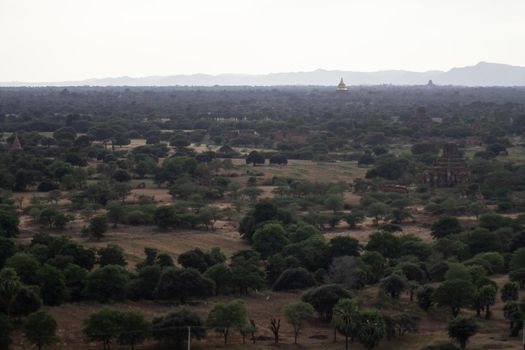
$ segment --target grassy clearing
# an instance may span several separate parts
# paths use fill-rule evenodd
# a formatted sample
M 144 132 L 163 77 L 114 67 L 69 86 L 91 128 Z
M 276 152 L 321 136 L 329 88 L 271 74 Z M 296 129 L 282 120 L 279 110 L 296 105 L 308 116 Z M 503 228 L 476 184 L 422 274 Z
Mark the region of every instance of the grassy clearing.
M 179 254 L 191 249 L 198 248 L 204 250 L 208 250 L 216 246 L 220 247 L 223 252 L 228 256 L 240 250 L 250 248 L 241 238 L 237 232 L 227 223 L 223 222 L 218 222 L 216 231 L 205 231 L 187 230 L 181 231 L 170 230 L 161 232 L 152 227 L 136 227 L 120 225 L 116 228 L 111 230 L 101 241 L 87 241 L 79 236 L 75 236 L 82 244 L 96 248 L 104 247 L 109 244 L 116 244 L 122 247 L 126 254 L 126 258 L 131 268 L 137 263 L 144 259 L 144 248 L 149 247 L 156 248 L 160 252 L 170 254 L 176 260 Z
M 234 163 L 236 166 L 234 171 L 245 174 L 247 171 L 264 173 L 263 178 L 269 179 L 275 176 L 280 177 L 289 177 L 312 181 L 327 182 L 336 182 L 340 181 L 351 182 L 357 178 L 363 177 L 368 169 L 358 167 L 356 161 L 319 162 L 308 160 L 289 160 L 288 165 L 284 166 L 271 165 L 257 166 L 247 165 L 243 159 L 235 159 Z

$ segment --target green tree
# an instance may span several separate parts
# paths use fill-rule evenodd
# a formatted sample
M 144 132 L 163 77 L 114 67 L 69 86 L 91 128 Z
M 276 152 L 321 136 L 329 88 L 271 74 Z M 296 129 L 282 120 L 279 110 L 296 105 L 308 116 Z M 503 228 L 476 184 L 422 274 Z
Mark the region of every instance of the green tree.
M 141 313 L 129 311 L 120 314 L 119 321 L 120 334 L 118 335 L 117 342 L 122 345 L 129 345 L 131 350 L 133 350 L 135 346 L 142 343 L 146 340 L 149 335 L 151 324 L 144 317 Z
M 260 253 L 262 258 L 266 258 L 271 255 L 280 252 L 284 246 L 290 242 L 282 225 L 278 224 L 266 224 L 255 232 L 252 239 L 252 247 Z
M 30 314 L 39 310 L 42 305 L 42 302 L 39 297 L 37 293 L 39 292 L 38 288 L 25 286 L 20 289 L 17 295 L 15 300 L 10 309 L 11 317 L 19 317 L 26 316 Z
M 163 268 L 166 267 L 172 267 L 174 266 L 174 262 L 172 257 L 167 253 L 159 253 L 157 259 L 157 264 Z
M 367 212 L 367 216 L 372 217 L 376 226 L 379 225 L 379 221 L 390 213 L 391 209 L 387 204 L 376 202 L 377 203 L 372 203 L 367 209 L 366 214 Z
M 241 191 L 242 195 L 246 197 L 250 200 L 252 201 L 256 201 L 257 199 L 263 192 L 260 188 L 254 186 L 250 186 L 245 188 Z
M 496 296 L 497 290 L 495 286 L 491 284 L 489 284 L 482 286 L 479 290 L 479 296 L 480 304 L 485 310 L 485 319 L 489 319 L 491 315 L 490 307 L 494 305 L 496 301 Z
M 239 227 L 239 232 L 243 238 L 250 242 L 255 231 L 260 227 L 263 222 L 270 221 L 278 221 L 285 225 L 292 224 L 295 220 L 290 212 L 280 209 L 272 202 L 268 200 L 264 200 L 256 203 L 253 210 L 250 210 L 241 221 Z
M 329 255 L 333 258 L 341 256 L 358 256 L 361 248 L 358 240 L 352 237 L 342 236 L 336 236 L 330 240 Z
M 423 285 L 418 288 L 416 292 L 416 295 L 418 306 L 425 311 L 429 311 L 428 310 L 433 304 L 433 295 L 435 291 L 435 289 L 430 285 Z
M 47 264 L 44 264 L 38 272 L 38 278 L 41 290 L 41 293 L 44 304 L 49 305 L 59 305 L 64 302 L 67 296 L 67 292 L 64 275 L 62 271 L 55 267 Z
M 112 178 L 119 182 L 127 182 L 131 180 L 131 176 L 130 175 L 126 170 L 122 169 L 116 169 L 113 173 Z
M 128 275 L 123 267 L 116 265 L 107 265 L 89 273 L 86 280 L 85 293 L 86 297 L 102 302 L 107 302 L 111 300 L 115 301 L 124 299 L 126 295 L 126 290 L 128 282 Z
M 442 283 L 436 290 L 434 294 L 434 300 L 441 305 L 446 305 L 451 307 L 452 315 L 456 317 L 462 307 L 466 307 L 472 304 L 476 291 L 475 286 L 468 280 L 461 280 L 456 279 L 452 280 L 448 280 Z
M 107 208 L 107 218 L 109 223 L 110 221 L 113 225 L 113 228 L 117 228 L 118 224 L 122 222 L 123 221 L 125 217 L 126 211 L 123 204 L 117 201 L 112 201 L 110 202 L 109 202 L 106 208 Z
M 163 205 L 165 206 L 160 206 L 156 208 L 154 215 L 154 221 L 157 226 L 161 229 L 165 230 L 172 226 L 176 225 L 178 220 L 176 211 L 173 206 L 169 206 Z
M 231 328 L 242 328 L 246 323 L 246 309 L 244 303 L 240 300 L 235 300 L 226 304 L 222 303 L 216 304 L 210 312 L 206 322 L 206 326 L 214 328 L 216 332 L 221 333 L 224 338 L 224 344 L 227 344 L 229 332 Z
M 50 315 L 43 311 L 39 311 L 28 316 L 23 326 L 24 337 L 31 343 L 35 345 L 40 350 L 44 347 L 51 345 L 57 342 L 58 338 L 56 334 L 57 330 L 57 323 Z
M 520 305 L 515 301 L 507 301 L 504 306 L 503 310 L 504 318 L 509 321 L 510 329 L 510 336 L 513 337 L 519 336 L 518 335 L 523 326 L 523 315 L 520 309 Z
M 12 306 L 15 301 L 18 294 L 22 287 L 20 280 L 15 270 L 11 268 L 5 268 L 0 271 L 0 303 L 6 311 L 7 316 L 10 316 L 10 311 Z
M 379 342 L 385 337 L 386 333 L 386 326 L 383 318 L 377 311 L 373 310 L 368 311 L 360 312 L 357 319 L 356 330 L 356 336 L 360 343 L 368 350 L 370 350 L 379 345 Z
M 102 214 L 94 217 L 90 220 L 88 227 L 88 232 L 91 236 L 92 237 L 98 240 L 100 240 L 108 230 L 107 217 L 107 216 Z
M 494 231 L 500 228 L 505 227 L 512 227 L 512 219 L 498 214 L 492 213 L 486 213 L 488 214 L 481 215 L 479 219 L 479 226 L 487 229 L 490 231 Z
M 246 159 L 246 164 L 251 164 L 254 166 L 256 166 L 258 164 L 264 164 L 265 162 L 265 156 L 260 153 L 256 151 L 251 151 L 253 152 L 250 152 Z
M 325 199 L 323 203 L 326 208 L 333 211 L 334 214 L 338 211 L 342 210 L 344 206 L 344 201 L 342 197 L 343 196 L 333 194 L 332 195 L 328 195 Z
M 32 254 L 19 252 L 10 257 L 5 263 L 5 267 L 9 267 L 14 269 L 19 277 L 23 283 L 28 284 L 37 284 L 37 273 L 40 267 L 39 261 Z
M 158 265 L 146 265 L 139 268 L 137 272 L 136 277 L 130 281 L 129 290 L 129 297 L 133 299 L 154 299 L 154 292 L 160 278 L 161 272 L 161 267 Z
M 110 244 L 105 247 L 98 249 L 97 253 L 99 257 L 98 260 L 100 266 L 115 265 L 126 266 L 126 263 L 124 255 L 124 250 L 119 246 L 114 244 Z
M 400 239 L 393 234 L 388 232 L 376 232 L 370 235 L 366 248 L 367 251 L 376 251 L 380 253 L 383 257 L 388 258 L 398 258 L 401 250 L 401 243 Z
M 345 349 L 348 350 L 349 344 L 349 337 L 353 336 L 356 326 L 357 320 L 359 316 L 359 306 L 357 301 L 348 298 L 344 298 L 339 300 L 333 309 L 333 317 L 332 322 L 338 331 L 345 336 Z
M 460 344 L 461 349 L 465 349 L 468 339 L 478 332 L 479 327 L 475 319 L 471 317 L 459 316 L 449 321 L 447 329 L 449 337 L 457 340 Z
M 185 252 L 179 255 L 177 262 L 181 265 L 186 268 L 193 268 L 197 270 L 202 273 L 206 271 L 208 267 L 207 258 L 206 260 L 206 255 L 200 248 L 196 248 Z
M 520 248 L 513 252 L 510 262 L 509 267 L 511 271 L 516 270 L 525 269 L 525 246 L 524 248 Z
M 355 229 L 359 223 L 363 221 L 364 218 L 362 214 L 360 213 L 355 213 L 354 212 L 347 214 L 344 218 L 344 219 L 347 223 L 350 229 Z
M 314 289 L 310 290 L 303 295 L 302 301 L 306 302 L 312 305 L 319 315 L 327 321 L 332 320 L 333 310 L 334 307 L 340 299 L 347 298 L 351 297 L 350 293 L 345 289 L 338 285 L 333 284 L 331 285 L 324 285 Z
M 397 274 L 392 274 L 381 281 L 381 288 L 393 298 L 397 299 L 400 295 L 407 287 L 407 282 L 405 278 Z
M 368 268 L 367 273 L 367 278 L 369 283 L 375 283 L 383 276 L 386 262 L 385 259 L 381 253 L 376 251 L 365 251 L 361 258 L 362 261 L 366 264 Z
M 471 280 L 471 276 L 468 267 L 461 263 L 451 263 L 450 262 L 448 271 L 445 274 L 445 279 L 448 280 Z
M 7 238 L 0 236 L 0 268 L 3 267 L 6 260 L 16 253 L 16 247 L 15 243 L 13 239 Z
M 288 290 L 301 289 L 309 287 L 314 286 L 316 283 L 312 275 L 309 271 L 301 267 L 296 268 L 291 268 L 284 270 L 275 282 L 272 287 L 275 290 Z
M 216 222 L 220 219 L 221 215 L 220 209 L 218 207 L 209 205 L 200 209 L 198 214 L 197 217 L 200 222 L 205 225 L 206 229 L 210 229 L 215 232 L 215 226 Z
M 509 274 L 509 279 L 514 282 L 517 282 L 520 286 L 520 288 L 524 286 L 522 285 L 525 285 L 525 268 L 521 268 L 519 269 L 510 271 Z
M 240 294 L 248 295 L 249 289 L 259 289 L 264 287 L 265 283 L 265 273 L 259 268 L 260 262 L 258 253 L 251 251 L 246 251 L 249 253 L 245 254 L 241 252 L 234 255 L 231 259 L 232 261 L 230 267 L 233 280 L 233 285 L 237 287 Z
M 205 337 L 206 331 L 204 324 L 200 317 L 196 314 L 186 309 L 181 309 L 165 316 L 153 319 L 152 324 L 152 333 L 154 338 L 168 345 L 172 346 L 176 349 L 182 349 L 182 346 L 188 337 L 188 327 L 191 327 L 191 338 L 201 339 Z
M 190 268 L 177 269 L 173 267 L 171 268 L 166 268 L 162 273 L 155 291 L 156 296 L 160 299 L 168 300 L 173 299 L 178 299 L 183 305 L 189 297 L 197 297 L 206 298 L 215 295 L 215 285 L 213 280 L 203 277 L 198 270 Z
M 88 274 L 87 270 L 75 264 L 68 264 L 63 271 L 68 296 L 68 300 L 73 301 L 78 301 L 84 297 L 84 290 L 86 282 L 86 278 Z
M 106 308 L 104 308 L 99 311 L 92 314 L 86 319 L 84 321 L 83 331 L 89 340 L 102 342 L 104 350 L 109 350 L 111 341 L 116 338 L 117 338 L 121 330 L 121 317 L 120 312 Z
M 436 239 L 443 238 L 451 234 L 455 234 L 461 232 L 462 228 L 457 218 L 449 216 L 442 216 L 436 221 L 432 224 L 431 229 L 431 235 Z
M 294 344 L 297 344 L 297 339 L 301 330 L 303 329 L 305 321 L 312 316 L 314 312 L 314 308 L 310 304 L 302 302 L 297 302 L 299 303 L 290 304 L 285 307 L 283 311 L 287 321 L 292 327 L 294 331 Z
M 416 333 L 419 327 L 420 318 L 416 315 L 408 313 L 397 313 L 392 316 L 392 319 L 396 329 L 397 329 L 397 334 L 399 337 L 404 336 L 408 332 Z
M 514 301 L 518 300 L 519 296 L 519 284 L 514 282 L 507 282 L 503 287 L 500 293 L 501 295 L 501 300 L 504 302 L 510 301 Z
M 52 229 L 54 225 L 55 219 L 60 213 L 60 212 L 56 207 L 50 206 L 42 209 L 40 212 L 38 220 L 43 225 L 48 225 L 49 229 Z
M 229 292 L 233 288 L 232 284 L 233 278 L 231 270 L 223 263 L 219 263 L 212 266 L 205 271 L 204 277 L 211 279 L 215 282 L 216 290 L 216 294 Z
M 0 208 L 0 237 L 12 238 L 17 236 L 19 231 L 18 227 L 19 225 L 19 218 L 15 211 L 6 209 Z

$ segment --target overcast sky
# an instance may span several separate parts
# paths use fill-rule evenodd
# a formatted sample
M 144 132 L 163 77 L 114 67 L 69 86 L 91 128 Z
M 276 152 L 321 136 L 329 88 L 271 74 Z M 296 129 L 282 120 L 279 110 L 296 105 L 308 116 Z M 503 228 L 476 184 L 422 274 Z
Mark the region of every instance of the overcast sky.
M 420 71 L 470 65 L 485 61 L 525 66 L 525 0 L 44 0 L 0 0 L 0 81 L 56 81 L 123 76 L 139 76 L 203 73 L 260 73 L 314 70 L 318 68 L 365 71 L 400 69 Z

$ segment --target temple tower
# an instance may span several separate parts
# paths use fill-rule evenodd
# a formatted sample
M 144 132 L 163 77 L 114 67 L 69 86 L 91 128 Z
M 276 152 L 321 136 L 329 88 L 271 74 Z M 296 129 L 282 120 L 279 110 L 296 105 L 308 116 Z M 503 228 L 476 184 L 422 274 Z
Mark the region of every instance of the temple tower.
M 336 89 L 336 91 L 348 91 L 348 89 L 345 83 L 344 82 L 342 76 L 340 82 L 338 85 Z
M 15 132 L 14 137 L 12 142 L 9 146 L 9 152 L 13 152 L 11 153 L 22 151 L 23 149 L 21 145 L 20 141 L 16 133 Z

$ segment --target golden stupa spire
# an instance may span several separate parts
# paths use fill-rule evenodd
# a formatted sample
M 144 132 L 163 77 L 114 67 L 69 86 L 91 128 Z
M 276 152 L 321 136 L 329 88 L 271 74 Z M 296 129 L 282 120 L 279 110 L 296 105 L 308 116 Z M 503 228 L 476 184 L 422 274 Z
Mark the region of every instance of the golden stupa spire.
M 348 89 L 345 83 L 344 82 L 343 78 L 341 77 L 340 83 L 338 85 L 336 90 L 339 91 L 347 91 Z

